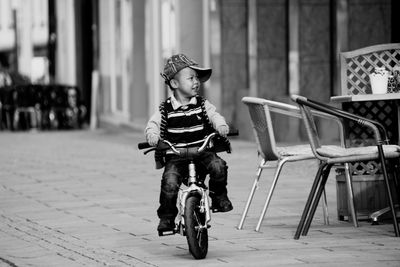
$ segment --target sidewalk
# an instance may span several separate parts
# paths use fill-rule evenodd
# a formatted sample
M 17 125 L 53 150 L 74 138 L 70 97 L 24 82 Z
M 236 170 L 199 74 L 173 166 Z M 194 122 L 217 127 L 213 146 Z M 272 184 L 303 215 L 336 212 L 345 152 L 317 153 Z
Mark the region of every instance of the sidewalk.
M 137 143 L 143 141 L 142 134 L 123 131 L 98 130 L 93 132 L 87 131 L 23 133 L 0 132 L 0 266 L 208 266 L 400 266 L 400 238 L 395 238 L 392 224 L 373 225 L 364 221 L 355 229 L 350 222 L 337 221 L 335 179 L 333 170 L 327 185 L 330 225 L 324 225 L 321 207 L 317 212 L 308 236 L 295 240 L 293 236 L 300 218 L 317 166 L 316 162 L 288 163 L 283 170 L 260 233 L 254 231 L 269 185 L 267 178 L 272 176 L 273 170 L 265 170 L 243 230 L 236 229 L 255 175 L 258 162 L 255 143 L 233 140 L 233 154 L 220 154 L 229 164 L 229 194 L 235 209 L 227 214 L 212 214 L 209 249 L 206 260 L 195 261 L 188 251 L 185 237 L 178 235 L 159 238 L 156 231 L 158 221 L 157 214 L 161 170 L 155 170 L 153 155 L 144 156 L 136 147 Z

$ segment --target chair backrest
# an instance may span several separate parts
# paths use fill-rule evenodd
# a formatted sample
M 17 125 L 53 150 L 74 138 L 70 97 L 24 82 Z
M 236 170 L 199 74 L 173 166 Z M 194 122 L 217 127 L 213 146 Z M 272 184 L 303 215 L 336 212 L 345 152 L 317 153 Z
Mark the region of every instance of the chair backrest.
M 371 46 L 347 52 L 340 52 L 341 72 L 341 85 L 342 95 L 349 95 L 370 94 L 372 93 L 369 76 L 373 72 L 376 67 L 385 67 L 387 70 L 392 71 L 394 66 L 400 65 L 400 43 L 394 43 L 390 44 L 386 44 Z
M 278 113 L 294 117 L 301 118 L 301 115 L 299 110 L 296 106 L 274 101 L 264 99 L 255 97 L 243 97 L 242 102 L 248 106 L 251 119 L 251 122 L 258 147 L 259 152 L 264 159 L 269 160 L 279 160 L 279 155 L 277 151 L 276 143 L 273 125 L 271 116 L 271 112 Z
M 0 100 L 3 106 L 4 107 L 8 107 L 13 106 L 13 91 L 15 90 L 15 86 L 3 86 L 5 87 L 0 87 Z
M 324 103 L 309 99 L 305 97 L 296 95 L 292 95 L 291 98 L 299 105 L 303 120 L 306 127 L 307 133 L 311 147 L 316 157 L 322 160 L 326 159 L 325 157 L 320 155 L 317 151 L 318 148 L 322 146 L 319 138 L 317 128 L 314 119 L 314 112 L 317 111 L 326 115 L 332 118 L 336 117 L 337 121 L 342 125 L 341 119 L 354 121 L 358 124 L 367 127 L 373 131 L 374 138 L 377 145 L 382 145 L 383 142 L 382 137 L 386 140 L 386 133 L 384 130 L 384 126 L 378 122 L 357 115 L 352 113 L 341 110 L 335 107 L 332 107 Z M 341 128 L 343 132 L 343 127 L 341 127 Z M 342 140 L 342 145 L 344 144 Z M 340 138 L 343 139 L 343 136 Z
M 306 130 L 310 145 L 313 152 L 316 157 L 321 160 L 325 160 L 327 158 L 320 155 L 316 150 L 321 147 L 321 143 L 317 127 L 314 116 L 318 114 L 322 113 L 322 111 L 317 112 L 309 107 L 304 103 L 308 103 L 308 99 L 302 96 L 292 95 L 292 100 L 296 102 L 299 106 L 300 110 Z M 325 113 L 318 116 L 334 119 L 340 127 L 341 140 L 343 146 L 343 127 L 341 121 L 336 119 L 335 117 Z
M 58 109 L 64 109 L 68 107 L 68 86 L 57 84 L 53 85 L 52 84 L 50 91 L 50 102 L 52 107 Z

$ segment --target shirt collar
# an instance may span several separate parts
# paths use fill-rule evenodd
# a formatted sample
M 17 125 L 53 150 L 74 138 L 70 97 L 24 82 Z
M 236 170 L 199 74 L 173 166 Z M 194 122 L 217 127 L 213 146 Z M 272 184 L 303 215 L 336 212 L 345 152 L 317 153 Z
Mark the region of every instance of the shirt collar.
M 176 99 L 174 95 L 171 95 L 171 103 L 174 110 L 176 110 L 184 105 L 181 104 L 183 103 L 181 103 Z M 196 96 L 194 96 L 190 99 L 189 104 L 197 105 L 195 104 L 197 104 L 197 100 Z

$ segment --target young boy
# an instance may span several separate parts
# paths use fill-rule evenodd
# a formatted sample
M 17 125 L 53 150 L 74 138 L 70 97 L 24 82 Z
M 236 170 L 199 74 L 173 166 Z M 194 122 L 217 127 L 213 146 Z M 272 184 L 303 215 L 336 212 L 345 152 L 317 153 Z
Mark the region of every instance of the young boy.
M 156 146 L 160 139 L 165 139 L 175 143 L 186 143 L 201 140 L 208 134 L 216 130 L 221 136 L 226 137 L 230 129 L 225 120 L 211 103 L 198 95 L 201 83 L 205 82 L 210 78 L 212 70 L 208 68 L 200 68 L 196 62 L 182 54 L 177 54 L 168 59 L 161 75 L 165 80 L 166 84 L 171 88 L 173 95 L 160 105 L 160 110 L 151 117 L 145 129 L 146 139 L 150 145 Z M 175 218 L 178 212 L 176 205 L 178 191 L 183 179 L 188 175 L 188 161 L 175 155 L 168 154 L 164 156 L 156 155 L 157 169 L 165 166 L 161 182 L 160 203 L 157 213 L 160 220 L 157 231 L 169 231 L 175 228 Z M 209 186 L 213 211 L 227 212 L 233 209 L 232 204 L 227 196 L 227 164 L 214 152 L 206 151 L 195 161 L 198 170 L 208 173 L 210 177 Z

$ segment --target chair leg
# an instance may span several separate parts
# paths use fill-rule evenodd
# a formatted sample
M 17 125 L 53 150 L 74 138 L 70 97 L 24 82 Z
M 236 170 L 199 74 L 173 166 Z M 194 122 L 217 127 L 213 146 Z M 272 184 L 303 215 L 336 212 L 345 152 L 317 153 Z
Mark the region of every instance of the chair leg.
M 259 180 L 263 169 L 262 168 L 263 164 L 264 166 L 266 162 L 265 158 L 264 160 L 263 158 L 258 168 L 256 176 L 252 187 L 246 204 L 241 219 L 237 228 L 237 229 L 241 230 L 243 227 L 244 222 L 248 212 L 249 207 L 251 203 L 256 189 L 258 185 Z
M 0 102 L 0 130 L 3 130 L 3 111 L 2 113 L 3 107 L 1 101 Z
M 325 163 L 321 163 L 318 170 L 316 175 L 311 189 L 305 206 L 298 226 L 296 232 L 294 236 L 294 239 L 299 239 L 301 233 L 304 226 L 305 221 L 309 212 L 311 204 L 315 195 L 315 192 L 319 184 L 321 179 L 321 175 L 323 170 L 327 164 Z
M 399 180 L 398 173 L 400 173 L 400 165 L 395 163 L 392 171 L 389 171 L 389 173 L 393 174 L 393 175 L 395 190 L 397 197 L 397 203 L 398 204 L 394 203 L 394 208 L 396 209 L 400 208 L 400 192 L 399 183 L 398 178 Z M 378 221 L 380 217 L 387 213 L 391 212 L 390 206 L 388 206 L 386 207 L 374 212 L 375 213 L 370 214 L 370 218 L 371 218 L 373 223 Z M 400 163 L 400 159 L 396 161 L 399 163 Z M 397 213 L 399 212 L 396 212 L 397 217 L 398 217 Z
M 26 129 L 29 130 L 33 128 L 36 128 L 35 116 L 36 116 L 33 110 L 29 108 L 25 113 L 26 119 Z
M 274 177 L 272 184 L 267 197 L 265 203 L 255 230 L 256 231 L 258 232 L 261 226 L 262 222 L 264 218 L 271 199 L 278 179 L 283 166 L 286 163 L 287 159 L 282 159 L 284 160 L 278 161 L 278 162 Z
M 313 202 L 307 219 L 303 228 L 302 236 L 303 235 L 307 235 L 309 229 L 317 208 L 318 204 L 323 192 L 324 192 L 325 185 L 329 175 L 332 165 L 327 165 L 322 172 L 322 178 L 318 188 Z
M 38 129 L 42 129 L 42 111 L 40 109 L 36 109 L 36 117 L 37 127 Z
M 13 126 L 11 118 L 11 111 L 9 110 L 8 109 L 5 113 L 6 129 L 11 130 L 13 130 Z
M 400 236 L 399 231 L 399 227 L 396 215 L 396 211 L 394 205 L 390 186 L 389 182 L 386 168 L 386 164 L 382 146 L 382 144 L 378 145 L 378 150 L 380 157 L 381 161 L 381 165 L 382 171 L 388 197 L 389 204 L 391 211 L 393 219 L 393 224 L 396 238 Z
M 345 174 L 347 187 L 348 205 L 350 207 L 350 211 L 354 226 L 355 227 L 359 227 L 358 222 L 355 205 L 354 195 L 353 191 L 352 180 L 351 176 L 349 163 L 345 163 Z
M 13 115 L 13 129 L 15 130 L 19 130 L 20 114 L 19 110 L 16 109 Z
M 395 162 L 393 169 L 394 182 L 397 196 L 397 204 L 400 205 L 400 183 L 399 179 L 400 167 L 400 159 L 398 159 L 396 160 L 397 164 Z
M 323 210 L 324 222 L 325 225 L 329 225 L 329 215 L 327 199 L 326 195 L 326 191 L 324 189 L 323 194 L 323 204 L 322 202 L 323 206 Z

